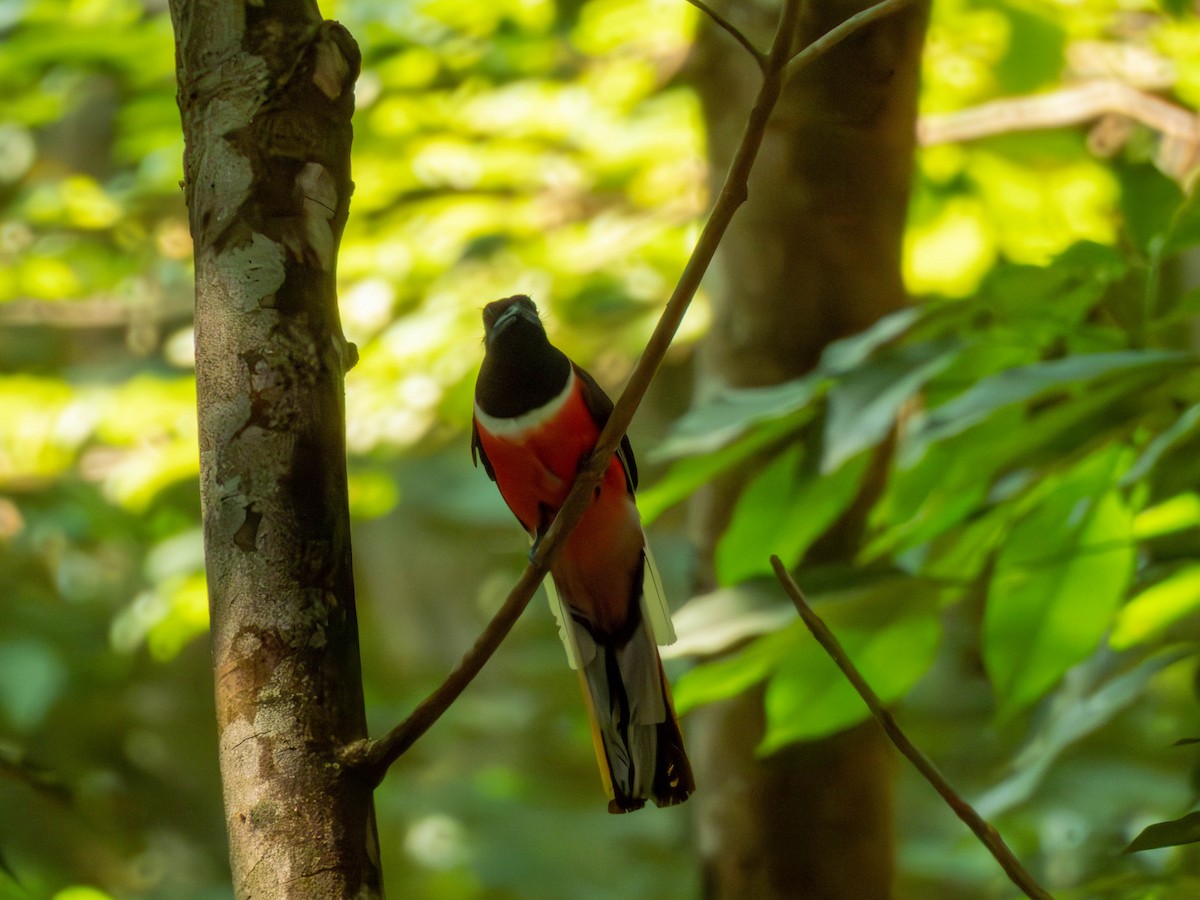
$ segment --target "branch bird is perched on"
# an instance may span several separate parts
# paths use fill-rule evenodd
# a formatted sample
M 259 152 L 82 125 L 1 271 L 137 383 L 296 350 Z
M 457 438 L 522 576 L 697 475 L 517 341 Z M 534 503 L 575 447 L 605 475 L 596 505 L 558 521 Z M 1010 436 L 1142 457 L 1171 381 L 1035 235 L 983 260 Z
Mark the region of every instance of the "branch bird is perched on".
M 653 562 L 648 553 L 634 497 L 637 480 L 636 464 L 628 438 L 624 436 L 592 497 L 591 504 L 551 565 L 552 583 L 546 584 L 572 667 L 580 672 L 601 774 L 610 797 L 609 812 L 626 812 L 641 808 L 647 798 L 662 806 L 684 802 L 694 789 L 694 781 L 655 642 L 675 640 L 669 614 Z M 485 357 L 476 383 L 472 451 L 534 542 L 542 538 L 564 501 L 576 475 L 587 460 L 614 405 L 590 375 L 550 344 L 532 299 L 519 295 L 489 303 L 484 309 Z

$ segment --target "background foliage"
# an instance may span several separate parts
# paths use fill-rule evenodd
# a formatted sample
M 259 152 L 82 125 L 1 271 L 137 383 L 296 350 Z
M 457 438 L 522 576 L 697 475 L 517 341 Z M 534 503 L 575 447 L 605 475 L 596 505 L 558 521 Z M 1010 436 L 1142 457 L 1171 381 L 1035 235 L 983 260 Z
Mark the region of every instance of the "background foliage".
M 668 424 L 688 407 L 687 347 L 707 326 L 699 305 L 632 436 L 650 472 L 642 505 L 675 597 L 685 596 L 688 560 L 678 505 L 713 473 L 767 450 L 717 554 L 722 588 L 681 611 L 681 654 L 741 648 L 717 663 L 674 663 L 681 711 L 766 681 L 766 752 L 859 721 L 866 713 L 766 579 L 768 551 L 794 564 L 844 509 L 899 420 L 887 490 L 872 509 L 870 541 L 853 570 L 801 569 L 801 580 L 879 693 L 898 702 L 905 725 L 1061 896 L 1141 897 L 1186 894 L 1195 851 L 1186 847 L 1119 855 L 1146 824 L 1183 817 L 1194 805 L 1195 745 L 1171 743 L 1196 736 L 1195 653 L 1200 630 L 1200 390 L 1194 356 L 1200 214 L 1181 187 L 1198 151 L 1192 107 L 1200 100 L 1200 23 L 1184 3 L 937 0 L 927 46 L 922 133 L 905 265 L 916 305 L 831 348 L 811 376 L 776 388 L 726 394 Z M 0 896 L 227 897 L 228 891 L 207 666 L 190 327 L 190 245 L 182 203 L 171 33 L 164 6 L 151 0 L 2 0 L 0 25 L 0 775 Z M 704 148 L 685 63 L 696 13 L 679 0 L 506 1 L 488 4 L 345 0 L 322 8 L 348 25 L 365 51 L 356 118 L 355 199 L 339 267 L 345 329 L 362 354 L 347 383 L 351 481 L 369 710 L 375 734 L 399 719 L 469 643 L 518 571 L 524 543 L 485 477 L 470 467 L 465 438 L 483 302 L 522 290 L 542 302 L 554 339 L 609 386 L 619 385 L 686 257 L 703 210 Z M 530 614 L 481 680 L 392 774 L 377 796 L 386 874 L 393 893 L 432 897 L 605 897 L 661 897 L 697 894 L 686 809 L 616 818 L 604 813 L 577 695 L 546 615 Z M 904 896 L 1004 896 L 1004 877 L 928 789 L 904 772 L 898 825 Z M 1073 100 L 1051 128 L 1013 99 L 1065 97 L 1095 84 L 1120 86 L 1122 99 L 1082 116 Z

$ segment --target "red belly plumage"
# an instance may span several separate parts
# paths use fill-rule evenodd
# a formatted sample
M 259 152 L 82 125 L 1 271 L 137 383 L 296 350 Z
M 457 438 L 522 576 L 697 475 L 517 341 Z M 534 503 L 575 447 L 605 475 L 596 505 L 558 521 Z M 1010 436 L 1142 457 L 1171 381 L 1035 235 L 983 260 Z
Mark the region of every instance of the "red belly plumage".
M 584 616 L 598 634 L 615 634 L 625 625 L 640 586 L 641 556 L 644 540 L 635 503 L 628 490 L 624 470 L 614 454 L 593 501 L 552 566 L 552 573 L 569 605 Z M 553 417 L 515 437 L 494 435 L 479 427 L 479 441 L 496 474 L 496 483 L 505 501 L 532 536 L 546 527 L 563 503 L 576 473 L 600 434 L 586 406 L 578 379 L 573 390 Z

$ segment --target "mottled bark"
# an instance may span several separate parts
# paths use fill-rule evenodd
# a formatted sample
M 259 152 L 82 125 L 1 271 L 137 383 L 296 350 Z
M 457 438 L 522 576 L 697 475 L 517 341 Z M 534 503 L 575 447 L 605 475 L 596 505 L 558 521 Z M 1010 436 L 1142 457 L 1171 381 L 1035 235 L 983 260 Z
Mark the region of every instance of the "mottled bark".
M 345 467 L 343 379 L 354 353 L 342 335 L 335 298 L 335 259 L 350 200 L 349 150 L 358 49 L 342 26 L 322 20 L 314 1 L 170 0 L 177 44 L 178 96 L 186 142 L 185 187 L 195 248 L 197 369 L 202 494 L 222 777 L 235 894 L 238 898 L 367 897 L 382 895 L 370 784 L 338 767 L 336 750 L 366 735 L 353 589 Z
M 750 182 L 749 201 L 730 227 L 709 283 L 714 323 L 700 353 L 699 395 L 718 385 L 757 387 L 797 377 L 810 370 L 827 344 L 864 328 L 906 302 L 899 266 L 914 147 L 919 60 L 929 5 L 921 3 L 869 25 L 798 74 L 784 90 Z M 752 752 L 763 732 L 762 696 L 753 692 L 693 713 L 689 738 L 697 764 L 696 809 L 707 896 L 718 898 L 886 898 L 892 893 L 892 767 L 882 732 L 871 722 L 825 741 L 793 746 L 760 761 Z M 723 172 L 759 76 L 756 66 L 728 35 L 709 25 L 701 30 L 690 69 L 705 109 L 713 175 Z M 692 527 L 701 562 L 701 587 L 711 586 L 711 559 L 745 478 L 736 475 L 705 488 L 693 504 Z M 802 47 L 869 4 L 862 0 L 805 3 L 796 45 Z M 810 562 L 852 558 L 861 529 L 865 499 L 810 554 Z M 761 45 L 777 14 L 772 4 L 721 4 L 718 9 Z

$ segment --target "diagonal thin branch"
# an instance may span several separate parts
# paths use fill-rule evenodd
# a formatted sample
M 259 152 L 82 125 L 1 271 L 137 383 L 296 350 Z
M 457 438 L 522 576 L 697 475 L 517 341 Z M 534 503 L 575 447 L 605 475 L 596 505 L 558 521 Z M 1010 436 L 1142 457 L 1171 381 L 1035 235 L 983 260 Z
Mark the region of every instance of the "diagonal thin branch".
M 814 41 L 792 57 L 787 67 L 786 77 L 790 78 L 800 69 L 810 64 L 825 53 L 854 33 L 870 23 L 900 10 L 916 0 L 882 0 L 882 1 L 852 16 Z
M 377 785 L 393 763 L 433 725 L 475 677 L 513 627 L 548 572 L 551 561 L 588 506 L 592 488 L 600 483 L 603 473 L 660 366 L 693 297 L 737 208 L 747 199 L 749 175 L 766 131 L 767 124 L 788 75 L 800 65 L 812 60 L 863 25 L 913 0 L 885 0 L 832 30 L 793 58 L 790 52 L 800 13 L 800 0 L 785 0 L 779 24 L 763 68 L 763 81 L 753 107 L 748 116 L 741 141 L 702 233 L 656 326 L 585 467 L 580 471 L 561 509 L 502 606 L 455 669 L 405 720 L 377 741 L 361 741 L 343 748 L 340 761 L 351 771 Z M 882 10 L 873 16 L 865 16 L 873 10 Z
M 930 759 L 910 741 L 892 715 L 854 665 L 836 637 L 808 604 L 801 590 L 792 578 L 778 556 L 771 555 L 770 560 L 779 581 L 792 600 L 806 626 L 862 698 L 891 741 L 943 798 L 960 819 L 969 827 L 998 862 L 1013 883 L 1034 900 L 1052 900 L 1052 896 L 1036 882 L 1008 847 L 1000 835 L 944 778 Z
M 761 71 L 765 73 L 768 59 L 768 55 L 757 48 L 749 38 L 731 22 L 703 0 L 687 0 L 687 2 L 699 9 L 711 19 L 714 23 L 733 37 L 753 58 Z
M 646 347 L 597 442 L 586 466 L 582 469 L 554 521 L 538 545 L 529 564 L 499 610 L 451 674 L 406 719 L 377 741 L 360 741 L 343 749 L 342 763 L 374 783 L 381 781 L 388 768 L 437 720 L 477 674 L 514 625 L 548 571 L 552 559 L 587 508 L 593 487 L 601 482 L 604 471 L 660 365 L 694 295 L 735 212 L 748 196 L 748 177 L 764 135 L 770 115 L 782 89 L 791 42 L 799 13 L 800 0 L 786 0 L 756 101 L 748 117 L 741 142 L 710 215 L 676 287 Z

